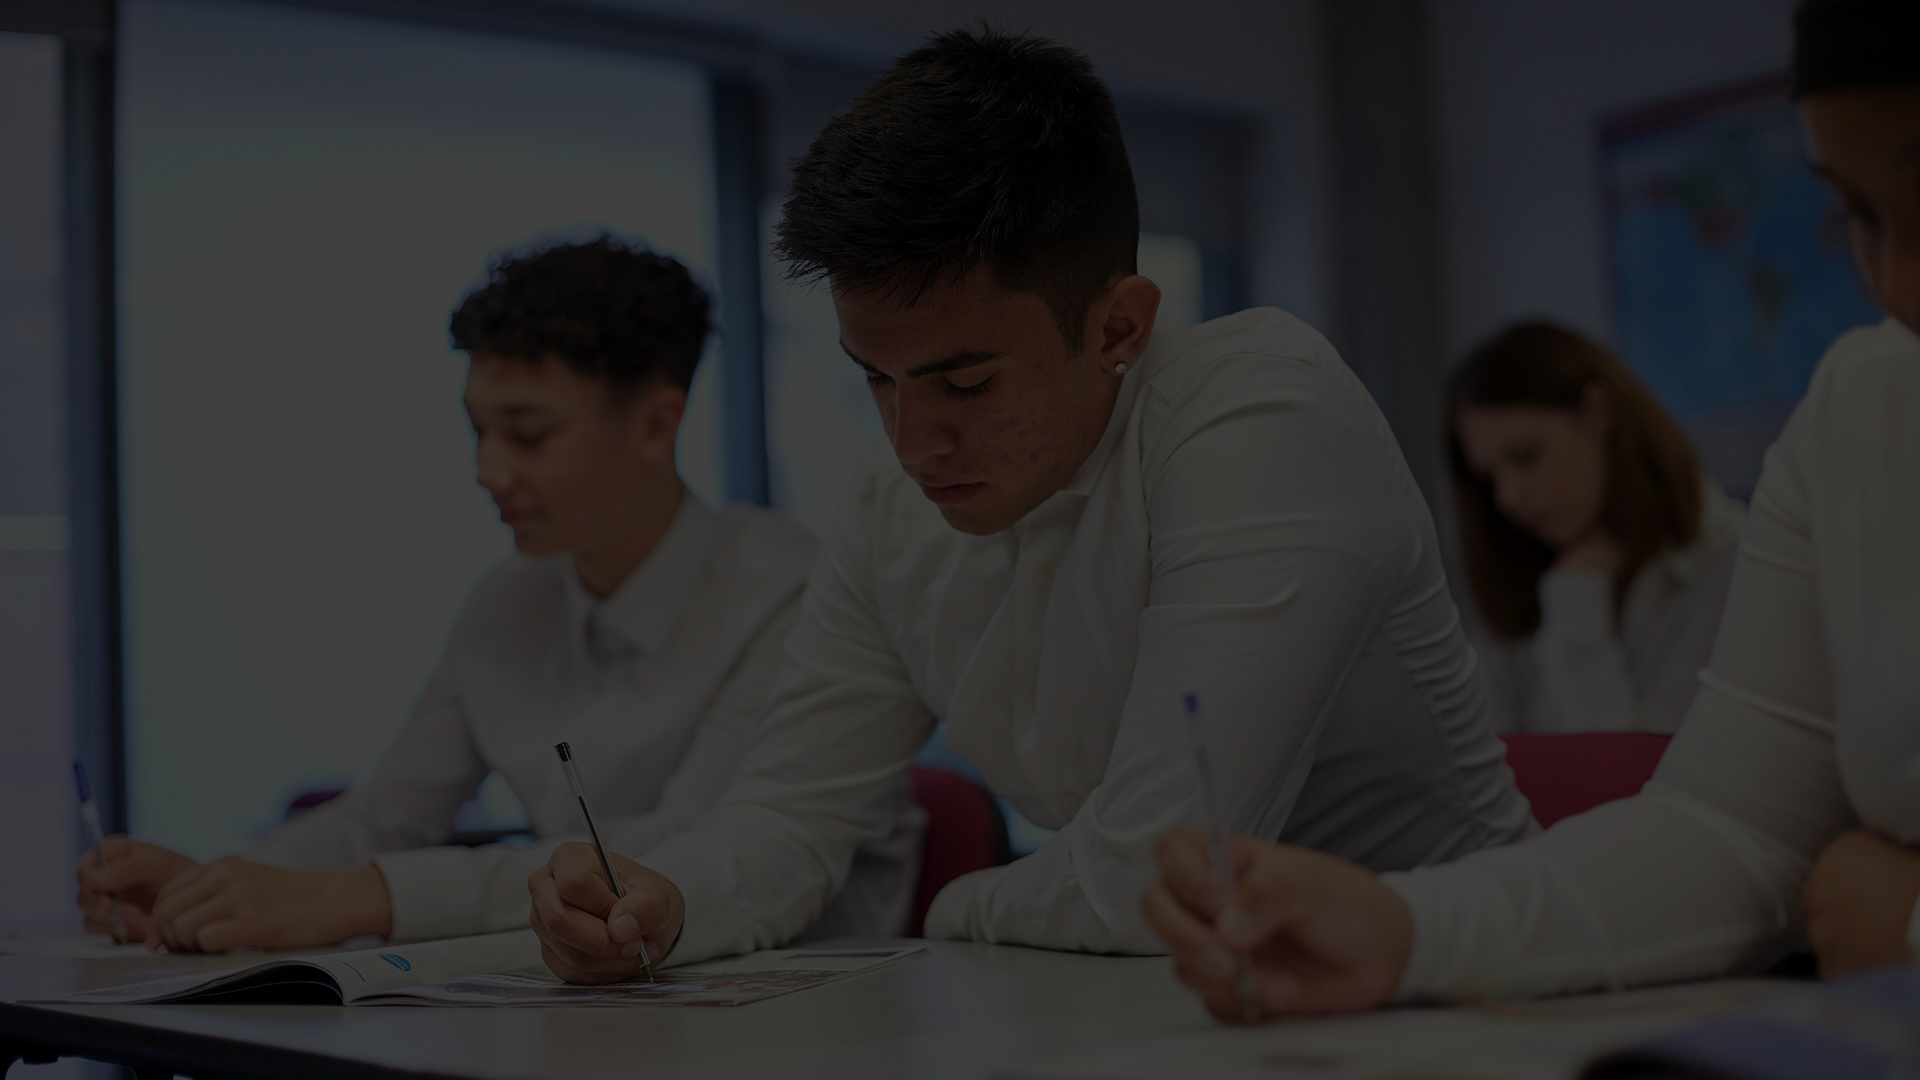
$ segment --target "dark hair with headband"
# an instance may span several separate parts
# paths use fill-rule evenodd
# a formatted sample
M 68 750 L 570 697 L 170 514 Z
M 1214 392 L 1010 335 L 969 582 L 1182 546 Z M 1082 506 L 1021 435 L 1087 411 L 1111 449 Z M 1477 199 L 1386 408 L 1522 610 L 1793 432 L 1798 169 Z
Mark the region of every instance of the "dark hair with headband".
M 1797 99 L 1825 91 L 1872 86 L 1920 83 L 1920 0 L 1803 0 L 1795 14 L 1795 48 L 1793 66 L 1793 96 Z

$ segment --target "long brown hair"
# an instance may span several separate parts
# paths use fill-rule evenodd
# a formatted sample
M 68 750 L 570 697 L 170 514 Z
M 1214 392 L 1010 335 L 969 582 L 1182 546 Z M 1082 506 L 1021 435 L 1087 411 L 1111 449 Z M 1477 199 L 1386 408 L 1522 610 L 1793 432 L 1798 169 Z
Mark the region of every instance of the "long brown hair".
M 1699 536 L 1704 498 L 1700 464 L 1682 429 L 1612 352 L 1576 332 L 1543 321 L 1515 324 L 1469 354 L 1451 376 L 1446 397 L 1448 452 L 1467 575 L 1482 621 L 1498 637 L 1520 640 L 1540 627 L 1539 580 L 1555 559 L 1554 551 L 1499 512 L 1490 483 L 1469 467 L 1458 434 L 1459 412 L 1470 407 L 1535 407 L 1577 411 L 1590 385 L 1602 387 L 1612 405 L 1607 484 L 1600 524 L 1623 550 L 1622 585 L 1660 551 L 1688 546 Z

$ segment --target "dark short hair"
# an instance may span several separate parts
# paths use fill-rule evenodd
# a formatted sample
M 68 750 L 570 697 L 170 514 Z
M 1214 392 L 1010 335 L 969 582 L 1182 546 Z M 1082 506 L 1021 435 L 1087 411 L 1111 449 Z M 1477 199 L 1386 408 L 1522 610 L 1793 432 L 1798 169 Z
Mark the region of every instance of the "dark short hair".
M 1084 54 L 1042 38 L 1009 34 L 985 26 L 933 35 L 926 45 L 896 60 L 845 112 L 830 121 L 795 168 L 775 246 L 794 280 L 828 279 L 836 291 L 875 291 L 910 305 L 936 285 L 957 283 L 984 264 L 1001 287 L 1043 296 L 1069 344 L 1080 347 L 1087 308 L 1115 277 L 1135 272 L 1139 204 L 1112 97 Z
M 1482 621 L 1497 637 L 1512 640 L 1530 636 L 1541 624 L 1537 582 L 1554 561 L 1555 553 L 1500 512 L 1490 483 L 1470 467 L 1457 431 L 1461 410 L 1473 407 L 1532 407 L 1572 411 L 1579 408 L 1589 387 L 1600 386 L 1609 395 L 1615 419 L 1607 454 L 1608 480 L 1601 512 L 1605 530 L 1621 546 L 1626 579 L 1662 551 L 1690 546 L 1700 534 L 1705 494 L 1702 467 L 1682 429 L 1638 378 L 1608 349 L 1576 332 L 1544 321 L 1512 325 L 1471 352 L 1452 374 L 1447 393 L 1448 458 L 1468 580 Z
M 658 378 L 682 389 L 689 388 L 710 329 L 708 295 L 679 261 L 650 251 L 645 245 L 603 234 L 588 242 L 539 245 L 507 254 L 491 264 L 486 284 L 467 294 L 449 320 L 453 346 L 472 355 L 486 354 L 538 363 L 554 356 L 579 372 L 606 380 L 614 391 L 624 394 Z
M 1861 87 L 1920 83 L 1920 4 L 1912 0 L 1803 0 L 1795 12 L 1795 40 L 1793 64 L 1793 94 L 1796 99 L 1824 91 Z

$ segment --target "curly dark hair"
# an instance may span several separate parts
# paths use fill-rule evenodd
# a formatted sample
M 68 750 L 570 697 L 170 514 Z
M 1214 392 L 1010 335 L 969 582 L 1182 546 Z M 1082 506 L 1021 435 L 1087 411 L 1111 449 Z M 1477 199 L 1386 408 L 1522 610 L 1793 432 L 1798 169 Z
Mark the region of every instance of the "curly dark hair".
M 486 285 L 469 292 L 450 318 L 449 330 L 454 347 L 475 356 L 482 354 L 540 362 L 553 355 L 581 373 L 605 379 L 614 391 L 625 394 L 658 377 L 684 390 L 689 387 L 710 329 L 710 297 L 678 260 L 652 252 L 643 244 L 603 234 L 587 242 L 540 245 L 506 254 L 491 265 Z
M 937 284 L 958 282 L 983 263 L 1002 287 L 1045 297 L 1067 342 L 1080 347 L 1087 308 L 1114 277 L 1134 272 L 1138 245 L 1138 207 L 1133 178 L 1112 97 L 1084 54 L 1042 38 L 1009 34 L 984 26 L 933 35 L 926 45 L 896 60 L 846 111 L 829 122 L 796 167 L 774 246 L 794 280 L 828 279 L 835 290 L 871 290 L 911 305 Z

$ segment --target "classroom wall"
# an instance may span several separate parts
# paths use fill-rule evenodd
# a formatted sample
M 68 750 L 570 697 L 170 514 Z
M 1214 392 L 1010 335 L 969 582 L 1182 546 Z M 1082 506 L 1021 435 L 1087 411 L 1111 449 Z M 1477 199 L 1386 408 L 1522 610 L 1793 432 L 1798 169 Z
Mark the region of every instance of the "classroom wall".
M 1784 69 L 1790 60 L 1792 0 L 1559 0 L 1431 0 L 1431 20 L 1441 204 L 1445 355 L 1449 360 L 1511 319 L 1550 316 L 1605 339 L 1608 329 L 1608 298 L 1596 158 L 1598 118 L 1621 108 Z

